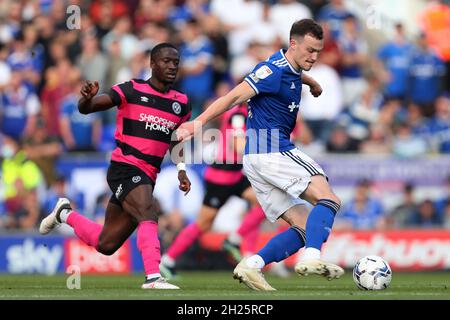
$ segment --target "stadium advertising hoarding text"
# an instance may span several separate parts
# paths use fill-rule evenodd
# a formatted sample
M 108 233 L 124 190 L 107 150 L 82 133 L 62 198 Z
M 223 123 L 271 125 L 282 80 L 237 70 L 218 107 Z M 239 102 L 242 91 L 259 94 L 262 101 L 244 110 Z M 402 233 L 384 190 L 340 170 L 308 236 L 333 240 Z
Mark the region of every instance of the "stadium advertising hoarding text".
M 367 255 L 379 255 L 386 259 L 390 264 L 393 270 L 418 271 L 421 270 L 437 270 L 450 269 L 450 231 L 438 230 L 404 230 L 400 231 L 375 232 L 371 231 L 345 232 L 333 232 L 328 241 L 324 244 L 322 256 L 325 260 L 338 264 L 346 268 L 353 268 L 358 259 Z M 210 233 L 204 235 L 201 239 L 202 246 L 212 250 L 219 250 L 225 235 Z M 258 249 L 262 247 L 273 237 L 274 233 L 263 233 L 258 240 Z M 302 250 L 300 252 L 288 258 L 285 263 L 292 268 L 297 261 Z
M 103 256 L 77 239 L 60 236 L 44 237 L 27 235 L 19 236 L 0 236 L 0 272 L 15 274 L 26 274 L 37 273 L 50 275 L 65 272 L 68 266 L 73 265 L 79 266 L 82 273 L 126 274 L 133 272 L 143 272 L 141 257 L 135 244 L 136 239 L 132 238 L 125 243 L 123 247 L 111 256 Z M 401 231 L 374 232 L 370 231 L 350 232 L 334 232 L 325 245 L 323 251 L 323 258 L 347 268 L 352 268 L 358 259 L 366 255 L 379 255 L 386 259 L 394 270 L 416 271 L 423 270 L 450 270 L 450 231 L 436 230 L 405 230 Z M 208 233 L 200 238 L 200 244 L 205 250 L 216 251 L 220 250 L 222 242 L 226 235 L 219 233 Z M 262 247 L 274 234 L 270 233 L 263 233 L 258 240 L 258 248 Z M 287 265 L 292 267 L 298 259 L 297 253 L 286 260 Z

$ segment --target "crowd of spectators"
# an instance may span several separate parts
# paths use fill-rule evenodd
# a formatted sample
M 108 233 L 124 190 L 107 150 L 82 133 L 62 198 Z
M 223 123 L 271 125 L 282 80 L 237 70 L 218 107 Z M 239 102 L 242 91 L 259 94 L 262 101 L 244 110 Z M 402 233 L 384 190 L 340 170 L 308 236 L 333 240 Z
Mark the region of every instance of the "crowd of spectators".
M 414 228 L 429 229 L 443 228 L 448 229 L 450 225 L 450 178 L 448 176 L 446 186 L 446 194 L 436 199 L 426 198 L 419 200 L 414 185 L 407 183 L 404 184 L 402 192 L 402 199 L 399 199 L 399 203 L 390 210 L 385 209 L 382 202 L 378 197 L 374 196 L 372 191 L 373 185 L 372 181 L 365 179 L 359 181 L 355 187 L 354 197 L 344 205 L 336 219 L 334 228 L 337 230 L 381 230 Z
M 101 92 L 107 92 L 113 84 L 135 78 L 147 79 L 151 74 L 149 67 L 149 54 L 154 44 L 170 41 L 179 47 L 182 59 L 177 87 L 189 95 L 195 118 L 211 100 L 225 92 L 244 77 L 257 63 L 288 44 L 290 25 L 300 18 L 315 18 L 324 27 L 325 45 L 319 60 L 309 73 L 323 86 L 325 92 L 316 100 L 304 89 L 298 127 L 293 139 L 304 148 L 320 152 L 339 153 L 384 154 L 407 158 L 430 154 L 450 154 L 449 56 L 436 46 L 425 25 L 419 24 L 415 34 L 407 34 L 401 23 L 393 24 L 393 37 L 383 29 L 378 32 L 385 38 L 379 43 L 368 43 L 364 21 L 348 9 L 343 0 L 298 1 L 294 0 L 98 0 L 91 1 L 37 0 L 5 0 L 0 3 L 0 127 L 3 195 L 0 228 L 35 228 L 43 212 L 48 212 L 58 195 L 71 193 L 65 187 L 67 178 L 55 171 L 55 164 L 62 155 L 98 153 L 108 153 L 114 148 L 115 110 L 86 116 L 78 113 L 77 104 L 81 84 L 86 79 L 99 81 Z M 378 202 L 370 198 L 367 180 L 355 189 L 355 198 L 343 212 L 342 226 L 375 228 L 387 225 L 450 225 L 449 201 L 438 204 L 430 200 L 417 205 L 406 198 L 412 186 L 405 187 L 405 201 L 389 218 Z M 68 26 L 68 4 L 80 7 L 79 25 Z M 448 5 L 433 1 L 440 11 L 450 15 Z M 72 195 L 72 199 L 81 205 L 80 195 Z M 107 195 L 99 200 L 100 212 Z M 356 219 L 363 210 L 368 217 Z M 378 221 L 380 214 L 387 219 Z

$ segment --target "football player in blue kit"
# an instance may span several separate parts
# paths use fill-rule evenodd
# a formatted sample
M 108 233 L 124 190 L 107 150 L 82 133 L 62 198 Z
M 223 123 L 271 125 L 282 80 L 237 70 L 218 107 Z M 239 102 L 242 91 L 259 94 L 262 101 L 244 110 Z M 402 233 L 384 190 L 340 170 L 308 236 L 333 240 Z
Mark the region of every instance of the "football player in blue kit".
M 316 81 L 302 72 L 311 69 L 323 47 L 323 29 L 312 19 L 302 19 L 293 24 L 290 33 L 289 48 L 278 51 L 265 61 L 258 64 L 244 80 L 228 93 L 215 101 L 195 120 L 182 124 L 176 133 L 178 140 L 188 140 L 207 123 L 235 105 L 248 101 L 247 136 L 243 167 L 268 220 L 274 222 L 280 218 L 290 224 L 290 228 L 274 237 L 256 254 L 240 261 L 234 270 L 234 278 L 238 279 L 252 289 L 266 291 L 275 290 L 265 279 L 261 271 L 264 266 L 272 262 L 282 261 L 305 246 L 301 261 L 295 265 L 295 270 L 299 275 L 318 274 L 331 280 L 343 276 L 344 270 L 340 267 L 321 259 L 322 244 L 326 241 L 331 231 L 335 216 L 340 207 L 340 200 L 334 193 L 322 168 L 312 159 L 297 148 L 290 140 L 290 136 L 295 126 L 300 105 L 302 84 L 308 85 L 312 94 L 317 97 L 323 90 Z M 298 208 L 302 198 L 314 206 L 309 215 Z

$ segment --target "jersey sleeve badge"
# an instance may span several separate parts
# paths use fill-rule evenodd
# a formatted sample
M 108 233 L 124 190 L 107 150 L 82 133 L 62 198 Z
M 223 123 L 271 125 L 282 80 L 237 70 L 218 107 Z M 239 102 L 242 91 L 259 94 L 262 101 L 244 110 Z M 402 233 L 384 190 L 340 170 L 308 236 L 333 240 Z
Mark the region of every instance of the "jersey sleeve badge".
M 273 73 L 271 69 L 268 66 L 264 65 L 260 67 L 260 68 L 255 71 L 255 76 L 259 79 L 261 80 L 266 78 L 272 74 Z
M 269 68 L 270 67 L 264 65 L 259 68 L 254 72 L 250 74 L 249 75 L 249 76 L 254 83 L 258 83 L 260 79 L 261 80 L 266 78 L 274 72 Z

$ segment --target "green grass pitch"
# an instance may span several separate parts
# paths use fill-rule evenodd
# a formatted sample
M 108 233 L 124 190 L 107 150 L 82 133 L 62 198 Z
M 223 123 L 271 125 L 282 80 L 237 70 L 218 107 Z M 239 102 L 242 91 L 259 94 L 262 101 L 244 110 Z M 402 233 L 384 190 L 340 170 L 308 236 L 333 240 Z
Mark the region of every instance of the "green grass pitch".
M 358 300 L 416 300 L 450 300 L 450 272 L 393 273 L 393 279 L 389 288 L 381 291 L 362 291 L 356 288 L 352 279 L 351 272 L 347 271 L 343 278 L 331 281 L 316 276 L 300 277 L 294 274 L 290 278 L 282 279 L 266 274 L 268 282 L 278 290 L 274 292 L 260 292 L 252 291 L 232 278 L 231 272 L 179 272 L 179 278 L 171 282 L 181 287 L 181 290 L 141 290 L 140 286 L 143 280 L 143 275 L 115 276 L 103 276 L 81 275 L 81 289 L 67 289 L 66 283 L 68 275 L 47 276 L 39 275 L 12 275 L 4 274 L 0 275 L 0 300 L 9 299 L 43 299 L 48 300 L 61 299 L 65 300 L 78 299 L 112 300 L 117 299 L 131 299 L 135 300 L 146 299 L 155 300 L 159 299 L 176 300 L 243 300 L 314 300 L 323 299 Z

